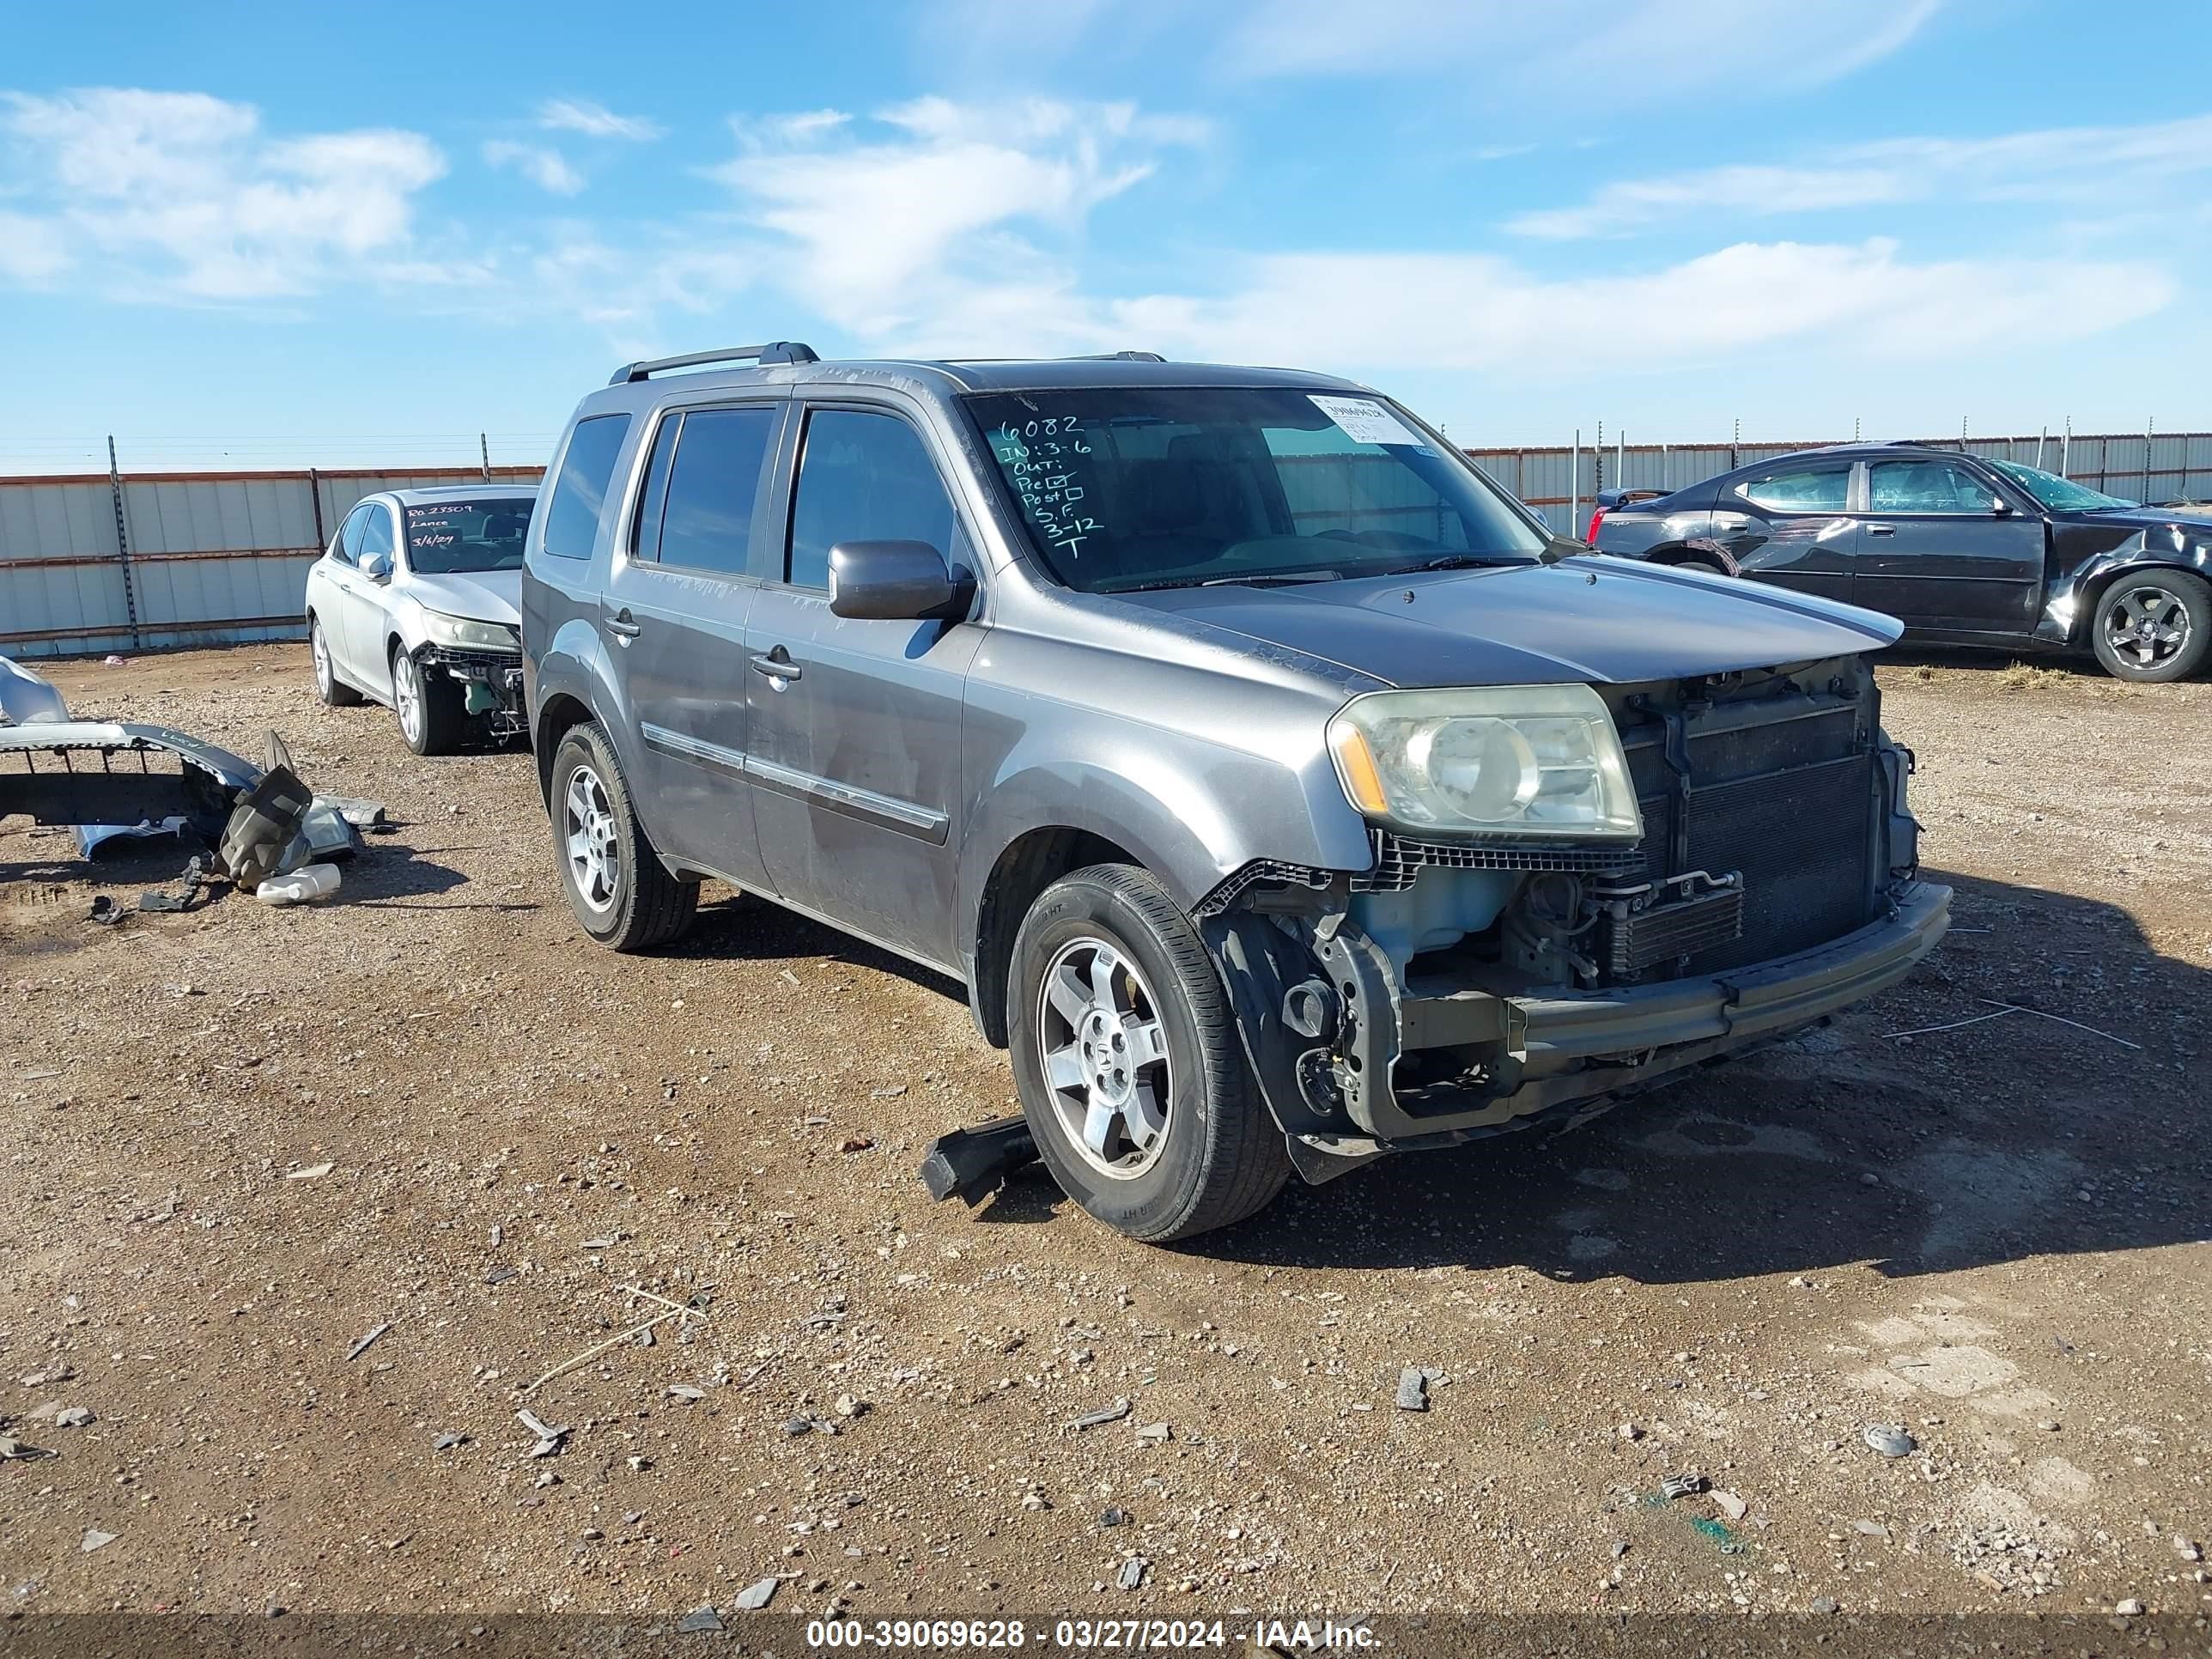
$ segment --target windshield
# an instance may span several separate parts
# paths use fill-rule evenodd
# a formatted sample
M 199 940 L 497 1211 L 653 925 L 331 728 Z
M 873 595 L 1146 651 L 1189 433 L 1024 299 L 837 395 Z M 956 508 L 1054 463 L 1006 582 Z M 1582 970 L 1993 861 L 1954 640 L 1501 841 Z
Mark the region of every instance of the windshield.
M 1993 461 L 1990 465 L 2031 494 L 2044 507 L 2061 511 L 2085 511 L 2136 506 L 2134 501 L 2109 495 L 2057 475 L 2012 462 Z
M 1098 593 L 1210 583 L 1323 580 L 1463 565 L 1533 562 L 1547 540 L 1461 456 L 1438 448 L 1377 398 L 1286 389 L 1152 387 L 981 394 L 968 398 L 1042 562 L 1065 586 Z
M 407 553 L 410 568 L 420 574 L 440 574 L 518 569 L 522 567 L 524 535 L 536 501 L 531 497 L 499 496 L 451 500 L 406 505 Z

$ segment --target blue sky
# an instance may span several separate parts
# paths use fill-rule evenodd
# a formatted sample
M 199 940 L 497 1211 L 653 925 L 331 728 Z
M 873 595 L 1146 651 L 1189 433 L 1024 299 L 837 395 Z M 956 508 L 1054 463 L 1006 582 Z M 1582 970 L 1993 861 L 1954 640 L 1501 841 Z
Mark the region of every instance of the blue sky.
M 1841 435 L 1931 431 L 2208 428 L 2212 228 L 2212 7 L 2183 3 L 2100 9 L 2030 0 L 1249 0 L 864 4 L 799 6 L 43 7 L 13 16 L 0 87 L 0 470 L 78 470 L 116 433 L 126 465 L 462 459 L 484 429 L 499 459 L 539 459 L 575 398 L 624 357 L 768 337 L 805 338 L 826 354 L 1024 355 L 1137 346 L 1182 356 L 1306 365 L 1376 381 L 1471 443 L 1558 441 L 1601 420 L 1634 441 Z

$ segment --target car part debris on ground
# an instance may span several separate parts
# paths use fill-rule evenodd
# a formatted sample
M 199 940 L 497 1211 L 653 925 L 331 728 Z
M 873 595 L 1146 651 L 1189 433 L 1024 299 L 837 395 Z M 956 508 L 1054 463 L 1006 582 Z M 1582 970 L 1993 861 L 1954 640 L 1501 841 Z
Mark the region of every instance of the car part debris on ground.
M 40 677 L 0 656 L 0 817 L 21 812 L 40 824 L 71 827 L 82 858 L 115 839 L 194 836 L 216 846 L 216 866 L 236 885 L 251 889 L 311 866 L 319 871 L 298 890 L 258 895 L 275 903 L 296 902 L 336 890 L 339 878 L 328 861 L 350 856 L 362 847 L 358 828 L 382 822 L 382 803 L 350 797 L 319 798 L 295 775 L 284 740 L 269 732 L 261 768 L 213 744 L 164 726 L 72 720 L 59 692 Z M 187 911 L 214 873 L 204 858 L 194 858 L 178 892 L 145 892 L 136 908 L 146 913 Z M 104 895 L 92 906 L 92 921 L 114 926 L 128 913 Z
M 263 902 L 280 906 L 310 902 L 337 892 L 340 884 L 340 872 L 334 865 L 312 862 L 288 873 L 262 880 L 255 889 L 255 896 Z
M 1686 1471 L 1664 1477 L 1661 1483 L 1661 1497 L 1668 1501 L 1698 1493 L 1706 1490 L 1707 1481 L 1703 1474 L 1695 1471 Z
M 996 1118 L 970 1128 L 950 1131 L 930 1144 L 921 1166 L 921 1176 L 932 1197 L 939 1200 L 956 1195 L 972 1208 L 1000 1187 L 1015 1170 L 1038 1159 L 1039 1155 L 1026 1119 L 1016 1115 Z

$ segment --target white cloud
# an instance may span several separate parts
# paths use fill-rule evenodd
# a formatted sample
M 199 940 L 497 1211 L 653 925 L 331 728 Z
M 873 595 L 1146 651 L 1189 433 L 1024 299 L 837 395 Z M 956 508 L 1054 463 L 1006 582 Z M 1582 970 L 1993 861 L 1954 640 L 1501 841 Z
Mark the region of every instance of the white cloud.
M 866 335 L 888 334 L 956 307 L 963 288 L 1038 267 L 1044 258 L 1027 238 L 1040 230 L 1066 240 L 1094 207 L 1147 178 L 1160 149 L 1201 141 L 1207 129 L 1194 119 L 1147 116 L 1128 104 L 1081 106 L 1036 99 L 986 107 L 929 97 L 880 112 L 868 137 L 854 137 L 852 120 L 836 111 L 736 125 L 741 152 L 708 175 L 732 189 L 748 220 L 783 239 L 777 264 L 787 286 L 821 314 Z
M 58 227 L 50 222 L 16 213 L 0 211 L 0 276 L 26 286 L 43 286 L 70 267 L 72 259 Z
M 415 195 L 445 172 L 444 157 L 421 135 L 391 129 L 362 130 L 276 141 L 264 137 L 255 109 L 205 95 L 100 88 L 47 97 L 0 94 L 0 133 L 15 154 L 16 198 L 36 205 L 24 219 L 49 272 L 96 252 L 111 290 L 125 295 L 228 301 L 305 293 L 373 253 L 406 248 Z
M 586 188 L 586 180 L 556 149 L 504 140 L 486 141 L 481 152 L 485 163 L 495 167 L 512 167 L 550 193 L 571 197 Z
M 2043 343 L 2101 331 L 2157 310 L 2174 297 L 2174 283 L 2160 268 L 2138 262 L 1982 259 L 1912 262 L 1885 238 L 1855 244 L 1743 243 L 1649 273 L 1551 281 L 1490 255 L 1326 253 L 1269 255 L 1251 261 L 1226 293 L 1212 297 L 1161 295 L 1107 303 L 1102 335 L 1148 347 L 1257 362 L 1316 362 L 1397 370 L 1530 371 L 1616 366 L 1631 346 L 1638 371 L 1729 360 L 1769 347 L 1843 345 L 1854 355 L 1929 362 L 2026 334 Z
M 1506 226 L 1518 234 L 1547 238 L 1576 238 L 1626 232 L 1684 214 L 1765 216 L 1918 202 L 2032 202 L 2075 204 L 2106 210 L 2181 175 L 2212 171 L 2212 115 L 2136 126 L 2047 129 L 1978 140 L 1910 137 L 1831 149 L 1799 165 L 1725 167 L 1607 184 L 1579 205 L 1525 213 Z
M 651 142 L 664 136 L 665 129 L 647 118 L 620 116 L 597 103 L 582 100 L 555 99 L 541 103 L 536 113 L 537 125 L 546 130 L 572 131 L 592 137 L 617 139 L 630 142 Z
M 1902 47 L 1935 15 L 1942 0 L 1461 0 L 1445 6 L 1431 0 L 1255 0 L 1227 36 L 1219 60 L 1227 72 L 1252 78 L 1454 74 L 1487 94 L 1538 90 L 1553 98 L 1590 94 L 1596 76 L 1607 105 L 1678 99 L 1687 90 L 1720 84 L 1771 94 L 1839 79 Z

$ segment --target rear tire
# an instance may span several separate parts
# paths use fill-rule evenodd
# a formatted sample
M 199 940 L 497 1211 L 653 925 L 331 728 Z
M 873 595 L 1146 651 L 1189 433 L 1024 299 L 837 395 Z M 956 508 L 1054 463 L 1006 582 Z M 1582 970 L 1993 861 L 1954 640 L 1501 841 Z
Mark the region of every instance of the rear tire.
M 394 707 L 403 735 L 414 752 L 423 757 L 452 754 L 460 748 L 468 722 L 463 689 L 445 674 L 427 672 L 403 645 L 393 646 L 391 664 Z
M 1686 558 L 1673 562 L 1673 568 L 1714 575 L 1724 575 L 1728 574 L 1723 567 L 1711 561 L 1701 558 Z
M 329 707 L 350 707 L 362 703 L 362 693 L 338 678 L 334 659 L 329 649 L 326 635 L 319 617 L 309 616 L 311 658 L 319 700 Z
M 1164 1243 L 1224 1226 L 1257 1212 L 1278 1194 L 1291 1170 L 1282 1133 L 1261 1099 L 1247 1063 L 1225 989 L 1191 921 L 1151 874 L 1134 866 L 1109 863 L 1078 871 L 1046 889 L 1026 915 L 1015 940 L 1008 985 L 1008 1042 L 1019 1097 L 1040 1155 L 1061 1188 L 1094 1218 L 1136 1240 Z
M 696 915 L 699 887 L 670 876 L 635 816 L 625 775 L 603 728 L 589 720 L 568 730 L 555 752 L 550 805 L 556 864 L 563 888 L 580 925 L 598 943 L 617 951 L 636 952 L 664 945 L 685 933 Z
M 2091 622 L 2091 640 L 2100 664 L 2115 678 L 2135 683 L 2162 684 L 2189 678 L 2203 667 L 2212 651 L 2212 588 L 2195 574 L 2174 569 L 2154 568 L 2119 575 L 2100 595 Z

